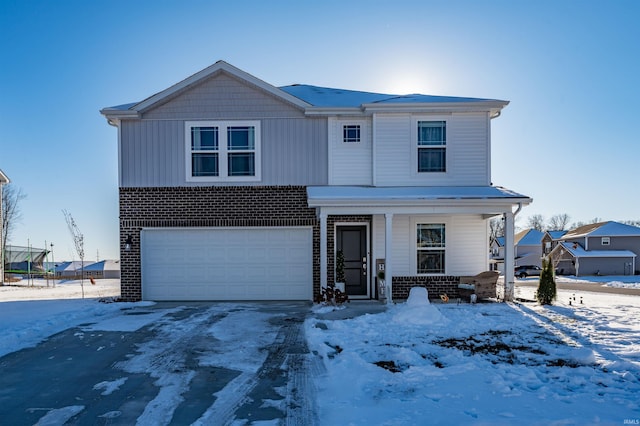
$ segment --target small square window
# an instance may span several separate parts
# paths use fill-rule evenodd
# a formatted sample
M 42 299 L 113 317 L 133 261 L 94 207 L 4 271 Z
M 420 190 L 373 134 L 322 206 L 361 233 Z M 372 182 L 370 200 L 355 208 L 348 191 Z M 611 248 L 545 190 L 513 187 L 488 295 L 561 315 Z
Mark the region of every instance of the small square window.
M 343 143 L 359 143 L 361 140 L 361 134 L 360 125 L 343 125 Z

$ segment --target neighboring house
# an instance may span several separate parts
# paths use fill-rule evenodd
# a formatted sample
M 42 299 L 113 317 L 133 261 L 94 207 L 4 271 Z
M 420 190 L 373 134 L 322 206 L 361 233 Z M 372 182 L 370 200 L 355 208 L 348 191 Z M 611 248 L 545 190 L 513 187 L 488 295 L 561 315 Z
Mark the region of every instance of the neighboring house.
M 56 264 L 55 269 L 55 276 L 59 278 L 64 278 L 69 279 L 82 277 L 84 270 L 84 278 L 120 278 L 120 260 L 104 260 L 96 262 L 91 262 L 85 261 L 83 266 L 81 261 L 69 261 Z
M 569 231 L 563 230 L 556 230 L 552 231 L 546 231 L 543 236 L 542 241 L 542 246 L 541 248 L 543 257 L 548 256 L 551 252 L 558 244 L 561 237 L 565 235 Z
M 526 229 L 516 234 L 514 238 L 515 242 L 515 266 L 522 266 L 527 265 L 542 266 L 542 248 L 541 244 L 544 233 L 541 231 L 534 229 Z
M 550 251 L 550 256 L 559 274 L 580 276 L 589 275 L 631 275 L 640 273 L 637 258 L 640 253 L 640 228 L 612 221 L 607 221 L 583 226 L 567 232 L 557 241 L 557 245 Z
M 399 96 L 301 85 L 275 87 L 222 61 L 143 101 L 101 110 L 108 122 L 118 128 L 121 266 L 121 296 L 127 300 L 311 300 L 334 281 L 335 255 L 341 249 L 345 259 L 346 290 L 351 298 L 381 298 L 374 264 L 386 268 L 385 295 L 405 300 L 412 285 L 426 286 L 435 297 L 444 291 L 455 296 L 459 277 L 487 270 L 488 220 L 500 214 L 505 218 L 508 239 L 512 240 L 514 216 L 531 198 L 491 184 L 491 122 L 509 102 L 499 100 L 418 95 Z M 512 294 L 513 273 L 506 281 Z M 507 250 L 507 257 L 513 259 L 513 250 Z
M 514 266 L 519 266 L 530 265 L 541 266 L 542 252 L 541 243 L 544 233 L 534 229 L 526 229 L 514 235 L 514 245 L 515 261 Z M 494 269 L 504 273 L 504 237 L 497 237 L 492 242 L 490 248 L 491 252 L 490 261 L 495 265 Z
M 85 270 L 85 276 L 97 278 L 113 278 L 115 279 L 120 278 L 120 260 L 103 260 L 91 264 L 87 266 L 85 265 L 84 272 Z
M 490 269 L 499 271 L 504 272 L 504 263 L 505 249 L 504 251 L 505 237 L 496 237 L 491 239 L 490 246 Z
M 3 227 L 4 221 L 2 216 L 4 210 L 2 202 L 3 198 L 2 195 L 3 185 L 10 183 L 9 179 L 0 169 L 0 283 L 4 285 L 4 246 L 3 248 L 4 239 L 2 238 L 3 232 Z

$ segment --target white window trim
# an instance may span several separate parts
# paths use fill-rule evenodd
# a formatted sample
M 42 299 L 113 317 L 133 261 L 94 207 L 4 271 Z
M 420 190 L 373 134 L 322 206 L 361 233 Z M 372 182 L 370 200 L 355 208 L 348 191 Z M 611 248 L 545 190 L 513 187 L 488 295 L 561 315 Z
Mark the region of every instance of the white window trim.
M 411 238 L 409 239 L 410 247 L 410 269 L 415 276 L 447 276 L 450 266 L 449 252 L 450 240 L 450 222 L 444 217 L 411 217 L 410 226 Z M 416 239 L 417 225 L 419 224 L 428 224 L 432 225 L 439 224 L 443 224 L 445 229 L 445 245 L 444 250 L 445 268 L 443 273 L 417 273 L 417 244 Z
M 248 121 L 244 120 L 240 121 L 226 120 L 228 121 L 185 121 L 185 137 L 184 141 L 185 151 L 185 159 L 186 181 L 189 182 L 254 182 L 261 181 L 261 132 L 260 121 Z M 246 127 L 254 127 L 255 146 L 254 153 L 255 153 L 254 176 L 228 176 L 228 164 L 227 127 Z M 218 127 L 218 160 L 219 176 L 192 176 L 192 167 L 191 131 L 192 127 Z
M 412 176 L 427 178 L 438 176 L 443 176 L 449 173 L 451 167 L 450 134 L 450 121 L 451 117 L 449 116 L 433 115 L 435 116 L 413 116 L 411 119 L 411 152 L 410 156 Z M 446 129 L 446 138 L 444 147 L 445 149 L 445 172 L 418 172 L 418 152 L 420 148 L 418 144 L 418 132 L 417 127 L 419 121 L 444 121 Z
M 604 246 L 609 246 L 610 244 L 610 237 L 602 237 L 601 240 L 601 245 Z

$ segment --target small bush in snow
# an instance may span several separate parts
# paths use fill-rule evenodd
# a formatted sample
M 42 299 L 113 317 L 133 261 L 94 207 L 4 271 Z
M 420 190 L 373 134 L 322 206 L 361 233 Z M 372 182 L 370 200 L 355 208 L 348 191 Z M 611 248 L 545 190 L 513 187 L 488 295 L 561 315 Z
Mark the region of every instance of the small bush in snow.
M 539 286 L 536 294 L 536 298 L 540 304 L 545 305 L 551 304 L 556 298 L 557 292 L 552 261 L 544 259 L 543 261 L 543 265 L 540 277 Z

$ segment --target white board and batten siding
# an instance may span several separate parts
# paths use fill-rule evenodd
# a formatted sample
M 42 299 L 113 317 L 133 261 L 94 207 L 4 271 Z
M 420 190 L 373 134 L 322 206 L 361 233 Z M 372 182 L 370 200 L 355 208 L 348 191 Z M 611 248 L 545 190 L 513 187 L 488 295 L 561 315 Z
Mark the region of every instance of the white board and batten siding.
M 308 227 L 272 227 L 268 228 L 148 228 L 141 231 L 141 252 L 142 296 L 144 300 L 294 300 L 312 300 L 312 229 Z
M 488 236 L 487 221 L 480 216 L 473 215 L 431 216 L 411 215 L 393 215 L 393 240 L 392 244 L 393 254 L 393 276 L 416 276 L 416 235 L 415 227 L 417 223 L 445 223 L 446 228 L 446 275 L 473 275 L 488 269 L 488 254 L 486 248 L 488 244 Z M 385 259 L 385 218 L 381 215 L 374 215 L 372 228 L 373 244 L 373 259 Z
M 443 115 L 377 114 L 373 120 L 373 132 L 375 136 L 374 153 L 374 186 L 482 186 L 490 184 L 489 118 L 487 113 L 455 113 Z M 446 146 L 447 169 L 446 173 L 417 173 L 417 120 L 446 120 L 447 137 Z

